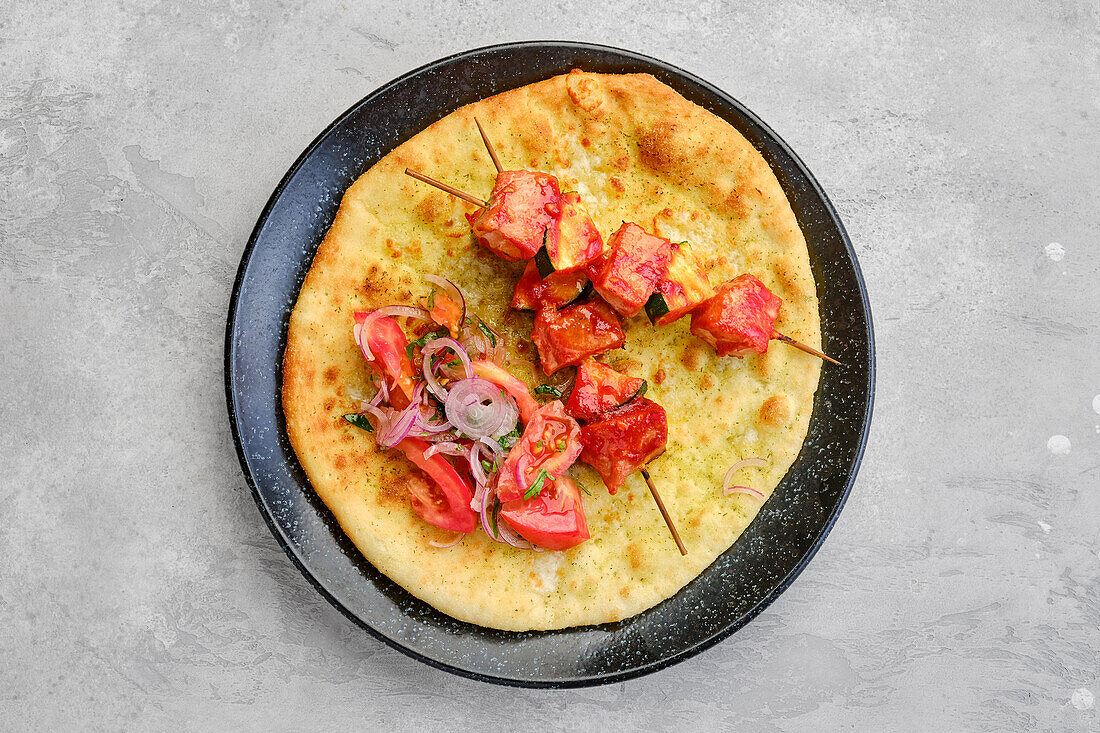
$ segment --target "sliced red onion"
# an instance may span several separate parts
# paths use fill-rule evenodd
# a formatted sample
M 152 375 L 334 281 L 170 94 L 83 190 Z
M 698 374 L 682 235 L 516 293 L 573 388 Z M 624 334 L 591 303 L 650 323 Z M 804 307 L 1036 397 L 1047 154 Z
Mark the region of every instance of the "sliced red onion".
M 389 398 L 388 387 L 384 377 L 379 379 L 379 384 L 375 394 L 370 403 L 371 405 L 376 407 L 384 401 L 388 401 Z
M 762 499 L 766 498 L 764 494 L 758 490 L 743 486 L 731 486 L 733 474 L 738 470 L 746 466 L 763 467 L 768 465 L 766 460 L 758 457 L 751 457 L 739 461 L 733 464 L 727 471 L 723 479 L 723 494 L 728 495 L 736 493 L 748 493 L 757 496 Z
M 441 453 L 454 456 L 465 456 L 469 450 L 454 442 L 438 442 L 431 445 L 424 453 L 425 458 L 429 457 L 437 453 Z
M 462 315 L 459 322 L 460 326 L 465 321 L 466 313 L 466 306 L 465 299 L 458 287 L 448 279 L 429 274 L 423 276 L 425 280 L 442 288 L 454 302 L 460 305 Z
M 751 457 L 739 461 L 732 465 L 728 470 L 728 472 L 732 472 L 746 466 L 765 467 L 768 465 L 766 460 L 758 457 Z
M 506 521 L 500 518 L 498 513 L 497 522 L 497 526 L 501 539 L 504 542 L 519 549 L 532 549 L 539 550 L 541 549 L 524 539 L 510 527 Z
M 461 343 L 468 352 L 475 352 L 479 358 L 486 358 L 490 352 L 491 346 L 484 334 L 479 331 L 472 333 L 463 339 Z
M 495 541 L 499 542 L 500 540 L 494 532 L 489 521 L 496 494 L 494 481 L 485 485 L 482 490 L 480 505 L 474 509 L 479 512 L 483 529 L 488 536 Z M 501 526 L 498 520 L 497 527 Z
M 478 443 L 474 442 L 468 450 L 468 459 L 472 475 L 478 485 L 488 483 L 488 479 L 485 471 L 481 465 L 481 451 Z
M 413 430 L 419 410 L 419 405 L 413 404 L 396 415 L 385 432 L 380 432 L 377 438 L 378 443 L 386 447 L 394 447 L 409 435 Z
M 421 417 L 420 408 L 420 399 L 423 393 L 424 387 L 423 383 L 418 383 L 414 391 L 413 398 L 409 405 L 402 412 L 392 411 L 388 421 L 388 425 L 386 429 L 379 428 L 376 440 L 381 445 L 385 447 L 393 447 L 412 432 Z
M 361 411 L 370 414 L 376 419 L 377 423 L 374 427 L 377 434 L 382 435 L 388 431 L 391 421 L 387 413 L 393 411 L 383 411 L 383 409 L 370 404 L 365 404 L 361 406 Z
M 527 488 L 526 471 L 532 459 L 532 457 L 525 453 L 521 453 L 516 463 L 514 472 L 517 483 L 521 492 L 526 492 Z
M 475 489 L 473 497 L 470 503 L 471 509 L 480 514 L 482 502 L 487 486 L 486 484 L 475 484 Z
M 488 451 L 489 455 L 487 456 L 491 461 L 499 466 L 504 456 L 505 452 L 503 448 L 497 441 L 490 437 L 480 438 L 481 447 L 483 451 Z
M 751 494 L 765 501 L 766 497 L 760 490 L 745 486 L 733 486 L 723 489 L 723 495 L 744 494 Z
M 432 357 L 435 353 L 444 349 L 450 349 L 456 354 L 462 363 L 467 378 L 473 377 L 473 369 L 468 355 L 460 343 L 451 337 L 443 337 L 426 342 L 422 351 L 422 368 L 429 390 L 441 401 L 445 401 L 447 397 L 447 390 L 439 384 L 435 372 L 435 366 L 432 362 Z
M 448 419 L 458 431 L 476 440 L 487 437 L 499 437 L 512 431 L 518 419 L 519 412 L 514 399 L 494 384 L 479 377 L 472 377 L 453 382 L 446 396 L 445 408 Z
M 464 533 L 459 533 L 455 539 L 449 542 L 443 543 L 437 542 L 433 540 L 428 542 L 429 545 L 436 548 L 444 549 L 452 547 L 458 544 L 465 538 L 466 534 Z
M 452 430 L 454 426 L 450 422 L 446 420 L 436 423 L 430 421 L 422 415 L 417 423 L 417 427 L 424 432 L 434 434 L 440 434 Z

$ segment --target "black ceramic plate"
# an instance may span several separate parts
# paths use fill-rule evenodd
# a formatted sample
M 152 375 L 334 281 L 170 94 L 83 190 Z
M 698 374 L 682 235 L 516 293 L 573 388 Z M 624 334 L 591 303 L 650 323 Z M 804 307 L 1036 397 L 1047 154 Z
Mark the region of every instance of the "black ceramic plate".
M 463 53 L 422 67 L 382 87 L 341 116 L 308 147 L 280 183 L 262 214 L 243 256 L 229 308 L 226 347 L 226 387 L 230 420 L 244 474 L 272 531 L 299 569 L 334 606 L 383 642 L 439 668 L 486 681 L 532 687 L 563 687 L 608 683 L 642 675 L 687 658 L 724 639 L 757 615 L 791 583 L 816 551 L 836 519 L 854 479 L 870 423 L 874 375 L 873 340 L 869 306 L 855 255 L 837 214 L 809 171 L 779 137 L 740 103 L 707 82 L 659 60 L 615 48 L 567 42 L 532 42 L 495 46 Z M 408 594 L 365 561 L 312 490 L 288 442 L 279 400 L 281 365 L 289 313 L 314 253 L 334 216 L 343 192 L 355 179 L 396 146 L 461 105 L 575 69 L 597 72 L 649 72 L 688 98 L 729 121 L 758 148 L 775 171 L 807 237 L 820 299 L 825 350 L 844 359 L 844 367 L 825 365 L 807 438 L 796 462 L 759 515 L 735 545 L 677 595 L 640 615 L 618 623 L 548 632 L 504 633 L 455 621 Z

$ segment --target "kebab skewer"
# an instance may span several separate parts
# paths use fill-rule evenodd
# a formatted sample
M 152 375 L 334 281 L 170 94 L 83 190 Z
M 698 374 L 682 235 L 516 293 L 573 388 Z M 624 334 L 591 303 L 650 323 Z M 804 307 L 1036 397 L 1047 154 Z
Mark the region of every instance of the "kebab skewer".
M 579 194 L 567 192 L 562 195 L 557 239 L 544 234 L 544 246 L 536 252 L 553 270 L 544 279 L 571 272 L 579 273 L 603 255 L 604 244 L 592 219 L 581 207 Z M 687 554 L 686 548 L 645 465 L 650 459 L 663 452 L 667 437 L 667 416 L 662 406 L 641 398 L 651 417 L 649 426 L 639 425 L 630 422 L 613 427 L 612 436 L 620 453 L 629 446 L 647 442 L 639 439 L 639 428 L 654 439 L 639 467 L 657 507 L 682 556 Z M 556 361 L 547 366 L 546 355 L 554 353 L 561 339 L 537 338 L 542 333 L 554 333 L 548 319 L 558 319 L 558 308 L 539 307 L 534 336 L 546 374 L 550 374 L 558 368 Z M 607 339 L 600 334 L 601 319 L 590 317 L 587 332 L 596 335 L 595 343 L 580 351 L 588 352 L 596 348 L 601 352 L 622 344 L 626 337 L 620 328 L 603 328 L 614 343 L 601 343 Z M 583 449 L 580 458 L 591 464 L 608 458 L 607 444 L 599 444 L 605 450 L 593 450 L 591 435 L 585 440 L 587 425 L 581 431 Z M 497 153 L 479 121 L 475 117 L 475 124 L 498 173 L 498 180 L 504 172 Z M 576 353 L 561 361 L 578 364 L 581 369 L 589 364 L 598 365 L 586 352 L 586 361 L 576 361 L 583 356 Z M 596 310 L 593 315 L 603 315 L 602 323 L 618 327 L 616 320 Z M 570 399 L 577 397 L 583 386 L 575 383 Z M 605 483 L 613 495 L 618 487 L 605 479 Z M 589 304 L 580 304 L 577 309 L 587 308 Z M 551 252 L 551 243 L 559 245 Z M 598 301 L 591 307 L 600 309 Z M 653 423 L 659 423 L 659 429 L 654 429 Z
M 593 221 L 581 205 L 579 195 L 574 192 L 561 193 L 553 176 L 531 171 L 504 171 L 493 146 L 479 121 L 474 120 L 498 173 L 492 196 L 485 203 L 463 192 L 461 198 L 482 207 L 480 211 L 466 217 L 482 245 L 508 260 L 532 259 L 538 253 L 553 271 L 537 281 L 539 285 L 580 288 L 576 296 L 582 295 L 587 277 L 586 268 L 604 252 L 604 243 Z M 545 288 L 536 292 L 533 287 L 527 305 L 537 305 L 538 312 L 532 337 L 539 351 L 543 369 L 548 375 L 567 365 L 579 365 L 585 359 L 622 345 L 626 338 L 612 308 L 600 299 L 557 307 L 544 301 Z M 649 490 L 681 553 L 686 555 L 686 549 L 648 473 L 643 471 Z M 607 450 L 613 445 L 621 452 L 629 443 L 631 424 L 615 427 L 613 440 L 602 443 L 600 450 Z M 649 453 L 647 460 L 663 451 L 668 426 L 662 429 L 658 449 Z M 530 261 L 525 276 L 528 284 L 538 274 Z M 414 178 L 435 185 L 439 182 L 406 169 Z M 598 449 L 590 448 L 588 462 L 601 459 Z M 649 403 L 659 410 L 662 426 L 667 422 L 662 407 Z M 618 487 L 618 482 L 607 484 L 612 494 Z M 542 242 L 534 238 L 542 226 Z M 454 194 L 457 189 L 447 186 L 444 191 Z
M 483 208 L 480 215 L 468 219 L 482 224 L 481 242 L 511 262 L 525 258 L 516 252 L 533 253 L 520 285 L 530 290 L 538 281 L 574 287 L 579 295 L 587 276 L 601 296 L 622 315 L 632 317 L 644 307 L 654 325 L 665 325 L 691 313 L 693 333 L 712 345 L 720 355 L 744 356 L 750 353 L 765 353 L 769 340 L 777 340 L 839 366 L 840 362 L 815 348 L 773 329 L 781 302 L 758 279 L 746 273 L 713 290 L 686 242 L 675 244 L 649 233 L 636 224 L 626 223 L 608 240 L 608 251 L 597 257 L 561 261 L 565 268 L 557 267 L 544 249 L 550 238 L 542 216 L 526 217 L 533 225 L 511 227 L 508 234 L 492 229 L 492 217 L 486 217 L 496 198 L 486 201 L 408 168 L 406 174 Z M 516 199 L 516 189 L 531 180 L 508 181 L 503 194 Z M 498 212 L 515 211 L 519 202 L 510 200 L 499 207 Z M 589 253 L 603 248 L 593 246 L 597 233 L 583 249 Z M 513 302 L 519 307 L 532 307 L 530 298 Z M 517 248 L 517 230 L 524 245 Z M 532 197 L 519 196 L 530 206 Z M 546 175 L 519 170 L 517 174 Z M 710 316 L 700 316 L 698 311 L 706 311 Z

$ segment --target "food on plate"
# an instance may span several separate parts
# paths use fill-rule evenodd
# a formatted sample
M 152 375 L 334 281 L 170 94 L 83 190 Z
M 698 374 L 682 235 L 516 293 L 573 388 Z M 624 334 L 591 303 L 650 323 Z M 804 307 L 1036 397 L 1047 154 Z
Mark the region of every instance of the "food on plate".
M 572 417 L 578 420 L 589 421 L 606 412 L 625 405 L 633 398 L 642 396 L 648 387 L 644 379 L 631 377 L 621 373 L 589 357 L 579 365 L 573 387 L 564 410 Z
M 595 289 L 618 313 L 628 318 L 640 312 L 659 282 L 667 277 L 671 245 L 668 240 L 649 233 L 633 222 L 625 222 L 609 239 L 609 251 L 587 269 Z
M 603 414 L 587 424 L 580 430 L 581 459 L 596 469 L 611 494 L 615 494 L 629 476 L 642 468 L 651 460 L 664 451 L 667 439 L 667 419 L 665 411 L 661 406 L 646 398 L 638 398 L 626 405 Z
M 365 558 L 409 592 L 455 618 L 504 630 L 550 629 L 623 620 L 677 593 L 735 541 L 792 464 L 805 437 L 821 365 L 815 358 L 786 347 L 725 359 L 690 330 L 690 315 L 707 304 L 727 281 L 749 271 L 784 303 L 773 327 L 813 346 L 820 340 L 816 293 L 804 237 L 774 175 L 758 152 L 733 127 L 646 75 L 606 75 L 575 72 L 516 89 L 459 109 L 396 148 L 351 185 L 307 275 L 291 316 L 283 367 L 283 403 L 289 439 L 314 489 Z M 648 494 L 642 470 L 650 473 L 690 553 L 681 558 Z M 430 172 L 474 195 L 461 200 L 404 176 L 405 168 Z M 639 312 L 659 293 L 673 318 L 656 327 Z M 474 117 L 485 123 L 505 171 L 498 172 L 477 133 Z M 445 441 L 434 431 L 455 427 L 447 402 L 466 428 Z M 649 387 L 624 396 L 636 378 Z M 518 210 L 535 212 L 513 220 L 503 214 Z
M 475 214 L 466 214 L 474 234 L 482 245 L 495 254 L 509 261 L 529 261 L 544 244 L 548 232 L 556 232 L 561 210 L 561 196 L 555 176 L 534 171 L 513 170 L 500 172 L 487 205 Z M 522 212 L 524 216 L 516 217 L 513 212 Z
M 687 241 L 672 244 L 667 270 L 667 275 L 658 282 L 655 291 L 645 303 L 646 314 L 656 326 L 665 326 L 687 315 L 714 296 L 715 290 L 711 285 L 705 269 Z
M 537 348 L 542 370 L 550 376 L 566 365 L 579 365 L 584 359 L 621 347 L 626 339 L 623 329 L 611 306 L 597 297 L 591 301 L 561 308 L 541 308 L 536 316 L 531 336 Z
M 779 314 L 782 301 L 768 290 L 761 281 L 750 274 L 744 274 L 719 286 L 714 297 L 705 302 L 692 316 L 691 332 L 710 344 L 720 356 L 744 356 L 751 353 L 765 353 L 771 340 L 775 321 Z

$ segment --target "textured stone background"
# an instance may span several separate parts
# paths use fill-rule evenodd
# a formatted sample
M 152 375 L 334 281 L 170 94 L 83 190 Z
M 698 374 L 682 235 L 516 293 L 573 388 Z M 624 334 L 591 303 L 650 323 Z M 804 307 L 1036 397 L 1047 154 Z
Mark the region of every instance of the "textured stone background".
M 748 730 L 1098 730 L 1100 687 L 1100 173 L 1100 18 L 1097 3 L 782 3 L 640 2 L 625 10 L 589 2 L 560 2 L 507 11 L 490 3 L 269 3 L 22 2 L 0 1 L 0 353 L 0 456 L 0 711 L 6 728 L 452 729 L 455 721 L 502 730 L 511 721 L 589 730 L 678 726 Z M 621 45 L 666 59 L 710 80 L 754 109 L 803 157 L 840 209 L 863 265 L 875 314 L 880 368 L 876 412 L 866 459 L 846 510 L 820 553 L 795 584 L 757 620 L 720 646 L 671 669 L 625 684 L 575 691 L 520 691 L 479 684 L 433 670 L 379 644 L 323 601 L 278 548 L 247 492 L 228 430 L 222 378 L 223 333 L 232 279 L 251 228 L 276 183 L 301 150 L 338 114 L 382 83 L 441 55 L 496 42 L 550 37 Z

